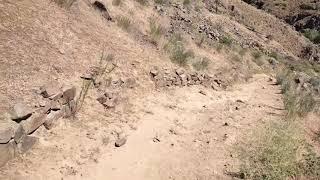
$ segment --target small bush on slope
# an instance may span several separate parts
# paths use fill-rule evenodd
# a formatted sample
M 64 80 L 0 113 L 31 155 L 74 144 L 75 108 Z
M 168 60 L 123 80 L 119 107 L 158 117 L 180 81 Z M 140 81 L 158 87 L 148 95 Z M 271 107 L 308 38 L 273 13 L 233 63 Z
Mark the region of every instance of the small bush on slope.
M 206 57 L 202 58 L 199 58 L 201 59 L 197 61 L 192 64 L 192 65 L 194 68 L 195 69 L 198 71 L 204 70 L 207 69 L 210 62 L 211 61 L 207 58 Z
M 170 54 L 170 58 L 172 62 L 177 64 L 181 66 L 185 66 L 188 64 L 189 60 L 189 59 L 194 57 L 194 55 L 193 51 L 189 50 L 186 50 L 182 41 L 182 37 L 179 35 L 173 35 L 170 39 L 168 43 L 164 47 L 166 51 Z

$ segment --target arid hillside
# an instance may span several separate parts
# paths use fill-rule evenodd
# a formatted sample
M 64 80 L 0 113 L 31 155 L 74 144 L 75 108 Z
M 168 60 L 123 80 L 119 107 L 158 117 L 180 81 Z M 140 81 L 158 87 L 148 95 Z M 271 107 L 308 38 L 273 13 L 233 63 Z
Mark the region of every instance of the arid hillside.
M 285 11 L 271 1 L 251 1 L 247 3 L 240 0 L 205 0 L 199 1 L 179 0 L 11 0 L 0 0 L 0 179 L 95 179 L 178 180 L 195 179 L 320 179 L 320 118 L 320 51 L 318 46 L 303 35 L 295 24 L 282 21 L 299 13 L 303 5 L 297 1 L 287 3 Z M 302 13 L 311 13 L 317 17 L 315 10 L 310 8 Z M 310 6 L 318 8 L 318 3 L 309 2 Z M 318 30 L 316 24 L 312 29 Z
M 313 0 L 297 0 L 285 1 L 263 0 L 243 0 L 246 2 L 253 5 L 259 9 L 261 9 L 285 21 L 289 24 L 293 26 L 296 30 L 304 33 L 307 37 L 313 41 L 318 44 L 320 43 L 320 2 Z

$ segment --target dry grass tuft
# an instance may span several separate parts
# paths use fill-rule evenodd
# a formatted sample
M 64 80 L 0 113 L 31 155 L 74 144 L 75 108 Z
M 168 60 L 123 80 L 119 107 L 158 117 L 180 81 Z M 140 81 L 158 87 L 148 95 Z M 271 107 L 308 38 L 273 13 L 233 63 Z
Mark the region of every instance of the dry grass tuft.
M 148 0 L 134 0 L 137 2 L 141 5 L 143 6 L 147 6 L 148 4 Z
M 117 18 L 117 25 L 120 27 L 124 30 L 129 31 L 131 26 L 131 20 L 129 18 L 122 16 L 121 16 Z
M 182 40 L 183 40 L 181 36 L 181 35 L 176 34 L 171 37 L 168 43 L 164 47 L 166 51 L 170 54 L 170 58 L 172 62 L 177 64 L 181 66 L 187 66 L 188 63 L 190 59 L 194 57 L 194 52 L 190 50 L 186 50 Z
M 236 147 L 241 163 L 241 171 L 245 176 L 246 179 L 254 179 L 261 180 L 259 179 L 272 180 L 280 180 L 303 177 L 307 179 L 316 179 L 320 178 L 320 157 L 316 155 L 305 141 L 304 138 L 302 129 L 298 123 L 294 123 L 291 121 L 283 121 L 273 122 L 263 127 L 256 129 L 250 139 L 246 140 L 246 142 Z
M 205 58 L 199 58 L 201 59 L 197 61 L 192 64 L 192 65 L 194 68 L 195 69 L 198 71 L 201 71 L 207 69 L 209 65 L 210 61 L 208 58 L 204 57 Z
M 163 35 L 164 31 L 164 29 L 160 24 L 159 26 L 156 22 L 156 19 L 150 19 L 149 24 L 150 31 L 149 32 L 150 38 L 152 42 L 152 43 L 157 44 L 158 44 L 158 43 Z
M 53 0 L 53 2 L 57 3 L 59 6 L 67 9 L 71 7 L 72 5 L 76 0 Z

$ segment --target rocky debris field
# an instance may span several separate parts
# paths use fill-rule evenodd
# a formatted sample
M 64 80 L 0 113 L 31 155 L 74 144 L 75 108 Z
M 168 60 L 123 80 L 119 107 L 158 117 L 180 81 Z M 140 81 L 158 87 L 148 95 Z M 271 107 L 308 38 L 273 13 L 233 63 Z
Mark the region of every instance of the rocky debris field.
M 206 74 L 208 73 L 194 72 L 189 72 L 182 68 L 174 69 L 176 70 L 165 69 L 165 68 L 161 70 L 157 67 L 154 67 L 150 72 L 152 80 L 154 81 L 157 88 L 169 87 L 174 86 L 182 87 L 184 86 L 201 85 L 205 87 L 215 89 L 213 90 L 224 89 L 226 88 L 226 84 L 216 77 L 212 75 Z
M 63 117 L 67 118 L 72 116 L 76 110 L 76 100 L 75 102 L 76 88 L 74 87 L 65 87 L 60 90 L 55 91 L 51 88 L 41 87 L 38 91 L 39 96 L 43 97 L 44 102 L 39 102 L 39 106 L 34 109 L 27 105 L 21 102 L 14 105 L 11 109 L 11 111 L 1 117 L 0 140 L 0 147 L 1 151 L 0 162 L 0 166 L 4 165 L 10 160 L 16 156 L 24 153 L 33 147 L 32 146 L 36 144 L 38 138 L 31 135 L 41 126 L 43 126 L 47 129 L 52 129 L 58 120 Z

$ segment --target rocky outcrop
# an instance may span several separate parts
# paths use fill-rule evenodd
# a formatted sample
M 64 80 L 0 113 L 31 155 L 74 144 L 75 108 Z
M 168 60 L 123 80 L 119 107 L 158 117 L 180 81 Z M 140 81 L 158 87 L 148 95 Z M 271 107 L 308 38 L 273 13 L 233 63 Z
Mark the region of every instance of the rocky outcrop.
M 154 68 L 150 70 L 150 74 L 153 81 L 154 81 L 157 88 L 161 88 L 175 86 L 179 87 L 196 85 L 200 85 L 217 90 L 222 89 L 226 87 L 226 84 L 213 75 L 210 75 L 206 73 L 194 72 L 195 71 L 189 72 L 182 68 L 174 69 L 176 70 L 164 69 L 160 70 L 158 67 L 154 67 Z
M 73 86 L 68 86 L 54 92 L 45 87 L 41 87 L 38 92 L 42 97 L 46 99 L 46 104 L 35 109 L 32 109 L 28 106 L 21 102 L 17 103 L 12 107 L 9 115 L 4 114 L 0 119 L 0 166 L 4 165 L 11 159 L 18 155 L 26 152 L 34 146 L 38 142 L 38 138 L 31 135 L 42 125 L 47 129 L 51 129 L 59 118 L 64 117 L 68 117 L 72 115 L 75 111 L 76 103 L 75 105 L 76 88 Z

